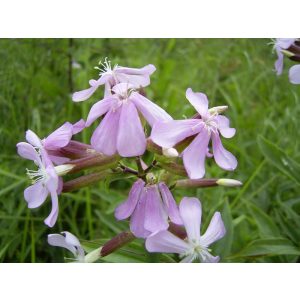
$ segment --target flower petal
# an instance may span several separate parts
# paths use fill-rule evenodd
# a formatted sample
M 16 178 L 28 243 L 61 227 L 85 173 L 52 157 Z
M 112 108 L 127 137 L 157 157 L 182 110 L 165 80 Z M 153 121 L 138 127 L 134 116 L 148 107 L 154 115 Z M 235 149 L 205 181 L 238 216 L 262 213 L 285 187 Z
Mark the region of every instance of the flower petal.
M 204 127 L 199 134 L 195 138 L 192 142 L 182 153 L 184 165 L 189 177 L 192 179 L 198 179 L 203 177 L 205 173 L 205 160 L 208 146 L 210 138 L 210 135 Z
M 223 137 L 228 138 L 230 138 L 234 136 L 236 132 L 236 129 L 234 128 L 230 128 L 230 122 L 228 118 L 222 115 L 219 115 L 215 117 L 217 121 L 219 128 L 219 130 Z
M 185 258 L 180 261 L 180 263 L 192 263 L 195 258 L 193 254 L 186 256 Z
M 94 84 L 94 85 L 87 89 L 77 92 L 74 93 L 72 97 L 72 100 L 75 102 L 79 102 L 84 101 L 91 97 L 94 92 L 96 91 L 100 84 Z M 96 81 L 94 80 L 94 82 L 98 82 Z
M 197 198 L 191 197 L 184 197 L 181 201 L 179 207 L 180 215 L 185 227 L 187 234 L 189 240 L 195 242 L 199 242 L 200 238 L 200 232 L 201 220 L 202 212 L 201 203 Z
M 200 115 L 200 116 L 204 116 L 207 114 L 208 108 L 208 101 L 207 96 L 203 93 L 196 93 L 190 88 L 188 88 L 186 92 L 186 97 L 194 108 L 195 108 Z
M 91 144 L 94 149 L 107 155 L 112 155 L 116 153 L 117 147 L 117 140 L 119 125 L 119 121 L 121 109 L 120 107 L 116 110 L 111 109 L 106 115 L 100 124 L 96 129 L 93 134 L 91 138 Z
M 283 68 L 283 62 L 284 56 L 280 49 L 276 48 L 277 57 L 278 57 L 276 61 L 275 62 L 275 66 L 274 64 L 276 72 L 276 73 L 278 76 L 282 74 Z
M 160 121 L 165 121 L 172 120 L 172 117 L 160 107 L 148 99 L 136 92 L 135 92 L 131 94 L 130 98 L 135 104 L 137 108 L 143 115 L 151 127 L 153 126 L 155 122 Z
M 81 258 L 81 260 L 83 260 L 85 252 L 80 243 L 77 237 L 69 232 L 65 231 L 63 231 L 62 234 L 63 235 L 65 236 L 65 240 L 67 244 L 74 247 L 76 252 L 75 251 L 75 255 L 77 258 Z
M 67 145 L 70 141 L 72 137 L 73 133 L 73 126 L 71 123 L 67 122 L 57 129 L 47 137 L 44 141 L 44 145 L 45 149 L 50 150 L 55 150 L 63 147 Z
M 116 99 L 110 96 L 110 97 L 102 99 L 104 100 L 99 101 L 92 106 L 88 115 L 86 123 L 86 127 L 88 127 L 98 118 L 104 114 L 108 112 L 108 110 L 110 110 L 117 101 Z
M 189 244 L 184 241 L 178 237 L 168 231 L 160 231 L 149 236 L 146 240 L 145 246 L 146 246 L 147 251 L 152 252 L 173 253 L 182 254 L 188 251 L 189 249 Z
M 26 201 L 28 204 L 28 208 L 36 208 L 43 204 L 47 197 L 49 193 L 49 192 L 42 182 L 38 182 L 34 184 L 25 189 L 24 193 L 24 197 Z
M 189 119 L 187 120 L 176 120 L 157 122 L 153 126 L 151 134 L 151 138 L 153 142 L 164 148 L 170 148 L 186 138 L 193 135 L 197 134 L 201 130 L 203 126 L 198 126 L 203 122 L 198 119 Z
M 220 257 L 218 256 L 214 256 L 212 255 L 208 252 L 207 251 L 203 257 L 202 256 L 201 262 L 204 263 L 218 263 L 220 259 Z
M 79 121 L 73 124 L 73 135 L 74 135 L 82 131 L 85 127 L 85 121 L 82 119 L 79 120 Z
M 171 221 L 176 224 L 180 225 L 184 224 L 183 223 L 179 214 L 179 210 L 178 209 L 177 204 L 174 199 L 172 194 L 166 184 L 162 182 L 161 181 L 158 185 L 165 208 Z
M 283 49 L 287 49 L 288 48 L 294 43 L 296 39 L 294 38 L 277 38 L 275 43 L 275 47 L 279 47 Z
M 115 216 L 118 220 L 122 220 L 128 218 L 133 212 L 136 207 L 137 204 L 142 191 L 144 187 L 145 183 L 142 179 L 138 179 L 133 185 L 129 193 L 127 200 L 119 205 L 116 209 L 115 212 Z
M 295 65 L 290 68 L 289 71 L 289 79 L 291 83 L 296 84 L 300 84 L 300 63 L 299 65 Z
M 29 143 L 35 147 L 41 148 L 42 147 L 42 143 L 39 137 L 32 131 L 31 130 L 27 130 L 26 133 L 26 139 Z
M 146 148 L 146 139 L 145 135 L 137 110 L 135 106 L 132 102 L 123 102 L 122 109 L 119 122 L 119 128 L 117 140 L 117 149 L 120 156 L 125 157 L 132 157 L 141 155 L 145 152 Z
M 52 207 L 51 211 L 49 215 L 44 221 L 44 222 L 47 226 L 52 227 L 55 225 L 58 215 L 59 210 L 58 203 L 58 197 L 56 192 L 52 191 L 51 194 L 52 203 Z
M 28 143 L 24 142 L 21 142 L 17 144 L 17 151 L 20 156 L 26 159 L 32 160 L 35 161 L 39 159 L 39 155 L 38 154 L 32 145 Z
M 204 247 L 209 247 L 211 244 L 220 239 L 226 234 L 226 230 L 220 214 L 219 212 L 215 212 L 207 229 L 204 235 L 201 236 L 200 241 L 201 245 L 206 246 Z
M 168 218 L 167 214 L 162 204 L 162 202 L 160 194 L 157 185 L 153 185 L 145 188 L 146 192 L 146 198 L 145 219 L 144 225 L 145 229 L 151 232 L 155 232 L 163 230 L 165 230 L 169 227 Z
M 217 164 L 223 169 L 232 171 L 233 170 L 237 167 L 237 160 L 234 155 L 233 155 L 223 147 L 218 133 L 213 131 L 212 136 L 212 146 L 213 150 L 214 158 Z
M 135 68 L 121 67 L 121 66 L 115 69 L 115 73 L 120 74 L 137 75 L 148 75 L 148 76 L 152 74 L 156 69 L 154 65 L 150 64 L 140 68 Z
M 150 236 L 151 232 L 145 229 L 144 225 L 145 219 L 146 198 L 146 196 L 145 189 L 143 189 L 139 200 L 133 213 L 131 217 L 130 224 L 130 229 L 131 231 L 136 237 L 141 238 L 146 238 L 149 234 Z
M 72 245 L 66 242 L 66 238 L 63 235 L 59 234 L 49 234 L 48 237 L 48 244 L 52 246 L 55 246 L 65 248 L 72 252 L 75 257 L 76 255 L 76 248 Z

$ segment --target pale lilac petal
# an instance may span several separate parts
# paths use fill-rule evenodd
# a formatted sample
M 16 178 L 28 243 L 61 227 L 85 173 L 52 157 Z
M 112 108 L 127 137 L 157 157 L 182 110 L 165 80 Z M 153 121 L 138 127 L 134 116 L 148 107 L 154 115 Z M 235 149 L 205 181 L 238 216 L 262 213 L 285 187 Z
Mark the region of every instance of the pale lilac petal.
M 85 253 L 84 254 L 84 250 L 81 245 L 77 237 L 69 232 L 65 231 L 63 231 L 62 234 L 63 235 L 65 236 L 65 240 L 67 244 L 75 247 L 76 253 L 75 255 L 78 257 L 79 257 L 83 258 Z
M 283 68 L 283 62 L 284 56 L 282 52 L 281 53 L 280 49 L 276 49 L 276 52 L 278 57 L 276 61 L 275 62 L 275 66 L 274 64 L 276 72 L 276 73 L 278 76 L 282 74 Z
M 117 150 L 117 140 L 119 125 L 119 119 L 120 117 L 121 107 L 116 110 L 111 109 L 106 115 L 100 124 L 96 129 L 93 134 L 91 138 L 91 144 L 94 149 L 105 154 L 106 155 L 110 156 L 115 154 Z
M 25 189 L 24 193 L 24 197 L 26 201 L 28 204 L 28 208 L 36 208 L 43 204 L 47 197 L 49 193 L 48 189 L 44 186 L 42 182 L 38 182 L 34 184 Z
M 62 177 L 58 177 L 57 193 L 59 196 L 62 192 L 63 186 L 63 181 Z
M 35 147 L 41 148 L 42 147 L 42 143 L 39 137 L 32 131 L 31 130 L 27 130 L 26 133 L 26 139 L 29 143 Z
M 147 198 L 145 191 L 145 189 L 143 189 L 142 194 L 141 192 L 140 198 L 132 215 L 130 221 L 130 229 L 131 231 L 136 237 L 141 238 L 146 238 L 147 236 L 151 234 L 151 232 L 145 229 L 144 225 L 145 219 L 145 211 Z
M 177 205 L 173 196 L 169 189 L 165 183 L 162 182 L 158 184 L 163 202 L 168 215 L 171 221 L 176 224 L 180 225 L 184 224 L 183 223 L 179 214 L 179 211 Z
M 211 244 L 220 239 L 226 234 L 226 230 L 220 213 L 219 212 L 215 212 L 207 229 L 204 235 L 201 236 L 200 241 L 201 245 L 205 247 L 209 247 Z
M 140 68 L 135 68 L 121 67 L 121 66 L 115 69 L 115 73 L 117 74 L 121 74 L 136 75 L 148 75 L 148 76 L 152 74 L 156 69 L 154 65 L 150 64 Z
M 192 263 L 195 258 L 193 254 L 186 256 L 185 258 L 180 261 L 180 263 Z
M 145 188 L 146 192 L 146 196 L 147 200 L 146 199 L 145 220 L 144 227 L 151 232 L 155 232 L 163 230 L 165 230 L 169 227 L 168 218 L 167 214 L 163 206 L 160 194 L 157 185 L 153 185 Z
M 123 96 L 127 95 L 129 90 L 134 88 L 135 87 L 131 84 L 127 82 L 122 82 L 117 84 L 112 87 L 112 91 L 118 95 Z
M 73 253 L 74 256 L 76 256 L 76 248 L 72 245 L 66 242 L 66 238 L 63 235 L 59 234 L 49 234 L 48 237 L 48 244 L 52 246 L 55 246 L 64 248 L 68 250 Z
M 137 88 L 144 87 L 148 86 L 150 83 L 150 77 L 147 75 L 131 75 L 123 74 L 119 74 L 118 73 L 117 78 L 119 82 L 131 84 L 133 88 Z
M 180 215 L 185 227 L 187 234 L 189 240 L 195 242 L 199 242 L 200 236 L 200 229 L 202 212 L 201 203 L 197 198 L 191 197 L 184 197 L 181 201 L 179 207 Z
M 189 119 L 185 120 L 175 120 L 159 122 L 156 122 L 153 127 L 151 133 L 151 137 L 152 141 L 162 147 L 166 148 L 170 148 L 178 143 L 188 137 L 196 134 L 200 132 L 203 126 L 203 122 L 198 119 Z
M 145 246 L 146 246 L 147 251 L 151 252 L 172 253 L 182 254 L 188 251 L 189 249 L 189 244 L 184 241 L 178 237 L 168 231 L 160 231 L 149 236 L 146 240 Z
M 44 222 L 47 226 L 52 227 L 55 225 L 58 215 L 59 210 L 58 203 L 58 197 L 56 192 L 51 192 L 52 207 L 51 211 L 49 215 L 44 221 Z
M 96 119 L 100 117 L 104 114 L 108 112 L 114 105 L 117 101 L 116 99 L 110 96 L 110 97 L 102 99 L 104 100 L 99 101 L 92 106 L 88 115 L 86 123 L 86 127 L 89 127 Z
M 213 134 L 212 132 L 212 146 L 213 150 L 214 158 L 217 164 L 223 169 L 232 171 L 233 170 L 237 167 L 237 160 L 234 155 L 233 155 L 223 147 L 218 133 L 214 132 Z
M 73 124 L 73 135 L 74 135 L 80 132 L 86 127 L 85 125 L 85 121 L 82 119 L 79 120 L 79 121 Z
M 58 156 L 50 154 L 48 155 L 50 159 L 55 165 L 59 165 L 67 163 L 67 162 L 71 160 L 69 159 L 71 158 Z
M 96 91 L 100 84 L 101 84 L 99 80 L 98 81 L 94 80 L 90 80 L 90 83 L 91 87 L 87 89 L 77 92 L 74 93 L 72 97 L 72 100 L 75 102 L 85 101 L 86 100 L 92 96 L 95 91 Z
M 135 104 L 138 110 L 140 111 L 151 127 L 153 126 L 155 122 L 162 121 L 167 121 L 172 120 L 172 117 L 160 107 L 148 99 L 138 93 L 135 92 L 131 94 L 130 98 Z
M 63 147 L 67 145 L 70 141 L 72 137 L 73 133 L 73 126 L 71 123 L 67 122 L 57 129 L 47 137 L 44 141 L 44 145 L 45 149 L 50 150 L 55 150 Z
M 283 49 L 287 49 L 288 48 L 294 43 L 296 39 L 294 38 L 277 38 L 275 43 L 275 47 L 279 47 Z
M 135 105 L 131 102 L 126 102 L 122 104 L 122 109 L 119 122 L 119 128 L 117 140 L 117 149 L 120 156 L 125 157 L 132 157 L 142 155 L 146 150 L 146 139 L 144 131 Z
M 148 65 L 144 67 L 139 69 L 135 68 L 130 68 L 120 67 L 116 68 L 114 72 L 119 82 L 128 83 L 132 84 L 134 88 L 144 87 L 148 86 L 150 83 L 150 78 L 149 76 L 157 69 L 152 65 Z
M 234 128 L 230 128 L 230 122 L 228 118 L 222 115 L 217 115 L 216 118 L 218 124 L 219 130 L 223 137 L 227 138 L 231 138 L 235 135 L 236 131 L 236 129 Z
M 208 100 L 206 95 L 202 93 L 197 93 L 193 92 L 191 88 L 188 88 L 186 92 L 186 97 L 194 108 L 195 108 L 200 115 L 200 116 L 204 116 L 207 114 L 208 108 Z
M 204 257 L 202 257 L 201 262 L 204 263 L 218 263 L 220 259 L 220 257 L 218 256 L 214 256 L 212 255 L 208 252 L 207 251 L 204 255 Z
M 145 183 L 142 179 L 138 179 L 133 185 L 129 193 L 127 200 L 119 205 L 116 209 L 115 212 L 115 216 L 118 220 L 122 220 L 127 218 L 132 215 L 133 212 L 136 207 L 142 191 L 144 187 Z
M 289 79 L 291 83 L 296 84 L 300 84 L 300 65 L 296 65 L 292 66 L 289 70 Z
M 205 173 L 205 160 L 208 146 L 210 138 L 210 135 L 204 127 L 199 134 L 195 138 L 192 142 L 182 153 L 184 165 L 190 179 L 198 179 L 203 177 Z
M 28 143 L 24 142 L 21 142 L 17 144 L 17 151 L 20 156 L 26 159 L 32 160 L 35 161 L 39 159 L 39 155 L 38 154 L 32 145 Z

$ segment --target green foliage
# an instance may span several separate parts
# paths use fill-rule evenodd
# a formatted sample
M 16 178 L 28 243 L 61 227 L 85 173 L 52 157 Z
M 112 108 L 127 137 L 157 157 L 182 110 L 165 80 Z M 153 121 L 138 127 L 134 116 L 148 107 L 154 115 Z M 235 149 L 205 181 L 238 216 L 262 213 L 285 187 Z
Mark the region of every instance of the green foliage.
M 206 177 L 233 178 L 243 181 L 244 185 L 240 189 L 220 187 L 211 189 L 185 190 L 173 190 L 176 200 L 180 201 L 183 196 L 196 196 L 202 200 L 204 229 L 216 209 L 222 212 L 228 235 L 213 246 L 214 254 L 221 256 L 223 262 L 294 262 L 298 260 L 300 243 L 299 152 L 299 137 L 300 93 L 299 86 L 289 84 L 287 73 L 288 61 L 284 74 L 278 78 L 273 71 L 275 57 L 267 39 L 1 39 L 0 44 L 0 146 L 0 262 L 62 262 L 69 253 L 61 249 L 47 246 L 46 234 L 67 230 L 85 240 L 92 240 L 90 249 L 98 248 L 108 239 L 128 228 L 128 222 L 117 222 L 113 215 L 114 207 L 126 198 L 133 179 L 128 177 L 123 180 L 102 182 L 75 192 L 62 195 L 59 199 L 60 211 L 58 222 L 52 230 L 42 224 L 50 209 L 50 201 L 46 201 L 42 207 L 30 210 L 26 206 L 23 196 L 23 190 L 29 183 L 25 175 L 25 167 L 31 168 L 30 163 L 17 157 L 15 144 L 24 140 L 25 131 L 29 128 L 35 131 L 43 138 L 66 121 L 73 122 L 86 117 L 91 106 L 104 95 L 100 88 L 93 98 L 84 102 L 74 104 L 71 100 L 71 93 L 88 87 L 88 79 L 97 78 L 97 71 L 93 69 L 101 58 L 109 57 L 114 63 L 124 66 L 140 67 L 150 63 L 154 64 L 158 70 L 151 76 L 151 85 L 146 88 L 147 96 L 166 110 L 176 119 L 192 116 L 195 112 L 185 98 L 185 90 L 190 86 L 195 91 L 205 92 L 210 100 L 210 106 L 228 105 L 230 109 L 226 113 L 237 133 L 233 139 L 223 139 L 224 146 L 237 156 L 239 163 L 237 170 L 233 173 L 222 170 L 212 160 L 208 160 Z M 100 262 L 172 262 L 180 260 L 176 255 L 149 254 L 144 250 L 143 241 L 137 239 Z M 89 142 L 91 134 L 97 123 L 75 137 L 85 142 Z

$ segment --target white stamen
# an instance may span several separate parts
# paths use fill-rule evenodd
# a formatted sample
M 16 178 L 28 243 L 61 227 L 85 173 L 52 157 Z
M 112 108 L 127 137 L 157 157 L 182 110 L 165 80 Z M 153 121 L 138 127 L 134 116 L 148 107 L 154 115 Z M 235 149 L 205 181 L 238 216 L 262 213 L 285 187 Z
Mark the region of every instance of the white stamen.
M 31 180 L 32 184 L 34 184 L 38 182 L 43 182 L 47 181 L 48 177 L 48 175 L 45 168 L 43 167 L 42 167 L 37 170 L 38 171 L 26 169 L 26 173 Z

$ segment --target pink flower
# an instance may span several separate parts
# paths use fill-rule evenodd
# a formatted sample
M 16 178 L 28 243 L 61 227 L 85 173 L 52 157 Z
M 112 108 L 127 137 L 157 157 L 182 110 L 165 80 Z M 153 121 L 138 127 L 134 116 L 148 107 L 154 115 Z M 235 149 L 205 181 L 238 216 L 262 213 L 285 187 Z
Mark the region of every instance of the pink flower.
M 283 61 L 284 55 L 282 52 L 282 50 L 286 50 L 287 49 L 294 43 L 296 39 L 294 38 L 277 38 L 275 42 L 274 48 L 276 52 L 278 57 L 275 63 L 275 69 L 277 73 L 277 75 L 281 75 L 282 74 L 283 66 Z
M 220 138 L 220 134 L 226 138 L 234 137 L 236 130 L 229 127 L 229 119 L 224 116 L 219 115 L 219 111 L 224 109 L 224 107 L 216 107 L 209 110 L 208 107 L 208 100 L 205 94 L 201 93 L 195 93 L 189 88 L 186 92 L 186 96 L 189 101 L 197 111 L 202 119 L 173 120 L 160 122 L 155 123 L 152 129 L 151 138 L 155 143 L 164 148 L 171 148 L 181 141 L 190 136 L 197 135 L 186 149 L 182 152 L 183 163 L 190 178 L 195 179 L 202 178 L 205 173 L 205 160 L 206 156 L 211 156 L 208 150 L 210 140 L 212 140 L 212 145 L 213 155 L 216 162 L 220 167 L 226 170 L 234 170 L 237 166 L 237 161 L 235 157 L 223 147 Z
M 222 238 L 226 232 L 220 213 L 216 212 L 213 216 L 209 225 L 206 231 L 203 235 L 200 235 L 200 230 L 202 210 L 201 204 L 197 198 L 184 197 L 179 206 L 179 212 L 187 233 L 187 237 L 184 241 L 170 232 L 165 230 L 154 233 L 146 238 L 146 249 L 150 252 L 175 253 L 179 254 L 182 259 L 181 262 L 187 263 L 196 260 L 206 263 L 214 263 L 219 261 L 219 256 L 214 257 L 210 252 L 209 246 L 216 241 Z
M 105 114 L 104 118 L 91 137 L 91 144 L 95 150 L 103 153 L 108 156 L 113 155 L 117 152 L 123 157 L 131 157 L 141 155 L 146 151 L 146 139 L 139 115 L 139 111 L 151 126 L 157 121 L 166 120 L 172 120 L 171 116 L 158 106 L 137 92 L 133 90 L 134 86 L 124 83 L 119 83 L 112 88 L 113 94 L 107 97 L 93 105 L 90 111 L 86 122 L 86 126 L 90 126 L 96 119 Z
M 61 247 L 66 249 L 70 251 L 74 256 L 76 261 L 79 262 L 85 262 L 85 252 L 79 241 L 77 237 L 70 233 L 71 232 L 63 231 L 65 232 L 61 232 L 61 234 L 49 234 L 48 237 L 48 243 L 52 246 Z
M 72 136 L 82 131 L 85 127 L 85 123 L 83 119 L 82 119 L 74 124 L 69 123 L 71 122 L 66 122 L 60 127 L 53 132 L 47 137 L 41 141 L 43 147 L 47 152 L 49 157 L 54 164 L 63 164 L 69 161 L 70 159 L 61 153 L 60 150 L 69 145 L 71 141 Z M 76 151 L 76 143 L 75 142 L 69 149 Z
M 98 81 L 93 79 L 89 81 L 91 87 L 87 89 L 73 94 L 73 101 L 77 102 L 86 100 L 91 97 L 100 85 L 105 85 L 105 96 L 111 95 L 111 88 L 115 85 L 119 83 L 127 83 L 136 88 L 144 87 L 150 84 L 150 75 L 156 70 L 155 66 L 151 65 L 151 64 L 139 69 L 135 68 L 131 68 L 123 67 L 116 65 L 112 68 L 111 63 L 106 57 L 104 63 L 99 63 L 102 67 L 96 67 L 100 72 Z
M 141 179 L 138 179 L 133 185 L 129 194 L 128 199 L 117 207 L 115 212 L 115 216 L 118 220 L 122 220 L 131 217 L 130 222 L 130 229 L 136 237 L 144 238 L 156 231 L 165 230 L 169 227 L 168 218 L 175 224 L 182 224 L 178 211 L 177 205 L 171 193 L 166 185 L 162 182 L 158 184 L 148 185 L 145 186 L 145 182 Z
M 18 154 L 22 157 L 33 161 L 38 167 L 37 171 L 27 169 L 27 174 L 32 181 L 32 185 L 24 190 L 24 197 L 28 204 L 28 208 L 36 208 L 42 205 L 50 193 L 52 201 L 52 209 L 50 214 L 44 221 L 49 227 L 53 227 L 57 219 L 58 213 L 58 195 L 61 191 L 62 187 L 62 179 L 58 175 L 46 151 L 43 146 L 42 142 L 35 133 L 30 130 L 26 131 L 26 139 L 29 143 L 23 142 L 17 144 L 17 148 Z

